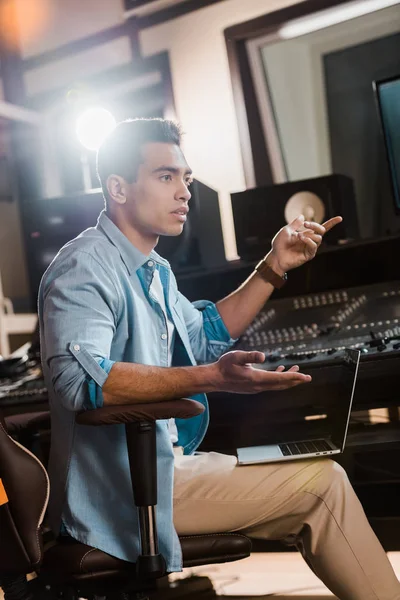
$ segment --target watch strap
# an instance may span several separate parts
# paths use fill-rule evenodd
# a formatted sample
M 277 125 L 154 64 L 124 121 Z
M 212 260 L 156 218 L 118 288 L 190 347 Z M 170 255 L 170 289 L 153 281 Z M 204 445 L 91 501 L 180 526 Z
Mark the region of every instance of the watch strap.
M 274 287 L 278 289 L 282 288 L 285 284 L 287 280 L 287 274 L 285 273 L 283 277 L 274 271 L 267 263 L 265 259 L 263 259 L 256 265 L 255 269 L 261 276 L 266 282 L 271 283 Z

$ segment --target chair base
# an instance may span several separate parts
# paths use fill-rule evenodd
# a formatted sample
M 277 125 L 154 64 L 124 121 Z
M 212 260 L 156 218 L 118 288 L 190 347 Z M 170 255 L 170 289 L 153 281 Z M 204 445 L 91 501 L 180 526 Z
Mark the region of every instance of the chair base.
M 153 596 L 153 592 L 156 592 L 156 583 L 145 585 L 142 581 L 140 584 L 130 581 L 125 583 L 112 581 L 77 581 L 76 583 L 54 584 L 44 580 L 39 576 L 38 578 L 29 582 L 29 589 L 32 596 L 28 598 L 22 598 L 21 600 L 79 600 L 77 599 L 95 600 L 100 597 L 103 600 L 152 600 Z
M 85 582 L 83 586 L 81 581 L 74 586 L 66 585 L 48 585 L 39 578 L 27 582 L 24 576 L 11 577 L 0 579 L 0 586 L 4 586 L 5 600 L 76 600 L 83 598 L 90 600 L 101 598 L 107 600 L 197 600 L 213 600 L 220 597 L 225 598 L 227 596 L 218 596 L 209 577 L 192 575 L 193 576 L 171 582 L 165 577 L 157 581 L 157 586 L 151 585 L 147 591 L 143 590 L 143 583 L 139 592 L 132 584 L 116 591 L 114 586 L 95 585 Z
M 192 600 L 198 599 L 207 600 L 218 598 L 209 577 L 193 576 L 187 578 L 169 582 L 167 577 L 157 581 L 157 586 L 151 586 L 146 592 L 141 585 L 141 590 L 135 590 L 132 585 L 123 588 L 119 587 L 117 592 L 113 586 L 94 586 L 86 583 L 83 587 L 80 583 L 75 586 L 66 585 L 60 586 L 46 585 L 40 578 L 34 579 L 23 586 L 21 578 L 19 590 L 24 590 L 24 595 L 5 596 L 5 600 L 76 600 L 83 598 L 90 600 L 95 600 L 100 597 L 106 600 Z

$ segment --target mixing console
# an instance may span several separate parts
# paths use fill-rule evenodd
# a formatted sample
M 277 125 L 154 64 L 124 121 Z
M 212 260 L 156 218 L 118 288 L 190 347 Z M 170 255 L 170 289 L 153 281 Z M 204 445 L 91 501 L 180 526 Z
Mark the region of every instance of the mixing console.
M 250 350 L 261 350 L 267 355 L 263 368 L 274 369 L 278 363 L 287 366 L 295 364 L 318 363 L 328 364 L 335 361 L 338 351 L 344 348 L 358 348 L 365 358 L 400 351 L 400 281 L 346 289 L 285 299 L 269 301 L 264 309 L 248 328 L 237 344 L 237 349 Z

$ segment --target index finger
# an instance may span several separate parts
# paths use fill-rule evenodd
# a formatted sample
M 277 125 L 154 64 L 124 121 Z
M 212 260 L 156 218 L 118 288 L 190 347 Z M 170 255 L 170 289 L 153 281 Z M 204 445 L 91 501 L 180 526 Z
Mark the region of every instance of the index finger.
M 305 221 L 304 226 L 309 229 L 320 235 L 325 235 L 326 231 L 323 225 L 315 222 Z
M 276 370 L 272 371 L 268 371 L 260 370 L 259 375 L 260 380 L 264 380 L 269 383 L 294 382 L 308 382 L 312 379 L 310 375 L 299 372 L 298 367 L 294 370 L 290 369 L 284 372 Z
M 341 216 L 337 216 L 328 220 L 324 223 L 321 225 L 326 229 L 324 230 L 328 231 L 338 224 L 343 220 Z

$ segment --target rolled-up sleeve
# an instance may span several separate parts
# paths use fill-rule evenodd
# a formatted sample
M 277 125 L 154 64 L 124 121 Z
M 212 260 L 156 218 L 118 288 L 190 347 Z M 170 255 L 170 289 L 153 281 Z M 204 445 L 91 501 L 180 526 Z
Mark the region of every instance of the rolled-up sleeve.
M 233 345 L 237 340 L 231 337 L 215 304 L 212 301 L 202 300 L 192 303 L 178 291 L 179 301 L 180 305 L 187 329 L 192 350 L 195 358 L 198 363 L 204 363 L 211 362 L 217 359 Z
M 71 256 L 56 260 L 43 277 L 39 294 L 39 305 L 41 316 L 42 357 L 48 376 L 47 384 L 52 386 L 56 397 L 66 409 L 74 411 L 99 407 L 103 404 L 102 388 L 114 363 L 110 358 L 111 348 L 117 322 L 118 306 L 118 295 L 111 276 L 99 262 L 88 253 L 75 251 Z

